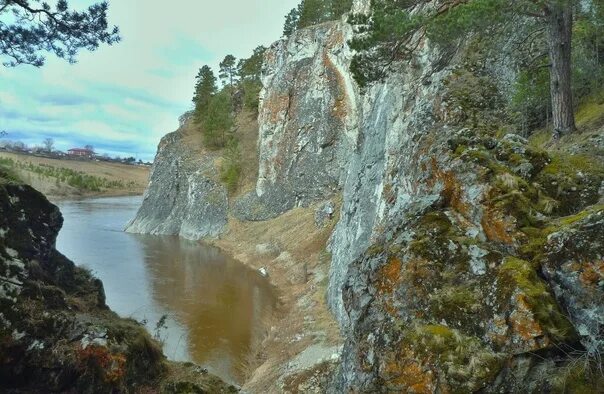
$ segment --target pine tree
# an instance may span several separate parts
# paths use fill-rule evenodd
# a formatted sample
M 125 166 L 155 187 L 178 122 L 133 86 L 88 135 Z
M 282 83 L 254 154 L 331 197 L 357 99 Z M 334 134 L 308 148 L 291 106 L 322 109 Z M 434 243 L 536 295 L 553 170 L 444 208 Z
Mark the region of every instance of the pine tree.
M 554 135 L 558 136 L 570 133 L 576 129 L 574 117 L 571 78 L 571 45 L 573 21 L 573 10 L 578 0 L 487 0 L 457 1 L 431 12 L 420 15 L 410 13 L 409 10 L 418 0 L 377 0 L 372 3 L 372 17 L 360 15 L 353 16 L 352 21 L 360 34 L 351 41 L 351 46 L 359 52 L 352 61 L 351 70 L 361 86 L 381 78 L 386 70 L 398 59 L 412 54 L 414 45 L 410 41 L 417 29 L 424 29 L 427 36 L 437 42 L 450 42 L 473 32 L 482 33 L 493 26 L 498 25 L 516 26 L 514 22 L 518 16 L 531 17 L 545 29 L 550 70 L 550 97 L 552 108 Z
M 260 81 L 265 50 L 267 49 L 263 46 L 259 46 L 254 49 L 253 54 L 249 58 L 245 59 L 240 59 L 239 63 L 237 68 L 239 77 L 243 80 L 249 80 Z
M 232 87 L 237 77 L 236 58 L 232 55 L 228 54 L 230 55 L 226 55 L 222 62 L 219 65 L 220 69 L 219 74 L 220 79 L 223 81 L 223 85 L 227 85 L 230 87 Z
M 257 112 L 259 104 L 259 95 L 262 88 L 261 78 L 264 55 L 266 48 L 262 46 L 260 46 L 254 49 L 252 56 L 246 59 L 241 59 L 238 65 L 239 75 L 241 79 L 240 85 L 244 94 L 243 103 L 245 107 L 252 111 Z
M 302 2 L 288 13 L 285 19 L 283 36 L 289 37 L 295 30 L 328 21 L 338 19 L 345 13 L 350 11 L 353 0 L 302 0 Z
M 300 17 L 300 4 L 298 7 L 294 8 L 286 15 L 285 20 L 283 31 L 283 36 L 288 37 L 295 31 L 297 30 Z
M 331 19 L 337 19 L 341 17 L 345 13 L 350 12 L 352 5 L 352 0 L 331 0 L 329 5 L 330 15 Z
M 103 43 L 110 45 L 120 41 L 119 31 L 117 27 L 110 27 L 107 20 L 108 3 L 104 1 L 91 5 L 84 11 L 73 11 L 66 0 L 57 1 L 54 7 L 47 2 L 20 0 L 0 0 L 0 56 L 6 57 L 5 66 L 16 66 L 20 64 L 29 64 L 40 68 L 45 62 L 43 52 L 53 52 L 57 57 L 65 59 L 71 63 L 75 62 L 76 56 L 80 49 L 95 50 Z
M 299 17 L 298 28 L 302 28 L 318 24 L 330 19 L 329 18 L 329 3 L 324 0 L 303 0 L 301 4 L 300 15 Z
M 193 102 L 195 106 L 194 116 L 197 122 L 202 122 L 206 116 L 211 98 L 215 95 L 217 90 L 216 83 L 216 78 L 210 66 L 204 65 L 199 71 L 196 77 L 195 94 L 194 92 Z
M 227 140 L 227 136 L 231 129 L 234 123 L 232 112 L 232 101 L 230 92 L 224 89 L 211 98 L 203 123 L 203 134 L 209 148 L 223 148 Z

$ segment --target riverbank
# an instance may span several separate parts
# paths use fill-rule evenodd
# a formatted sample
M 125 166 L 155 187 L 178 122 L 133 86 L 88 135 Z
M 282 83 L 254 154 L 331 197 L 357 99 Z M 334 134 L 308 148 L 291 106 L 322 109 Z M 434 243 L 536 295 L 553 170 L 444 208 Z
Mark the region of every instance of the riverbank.
M 142 195 L 147 185 L 150 167 L 97 161 L 61 160 L 16 153 L 0 152 L 0 165 L 10 169 L 25 183 L 33 187 L 53 200 L 96 197 L 109 197 Z
M 337 218 L 328 219 L 321 228 L 315 222 L 315 212 L 321 204 L 316 204 L 307 208 L 297 208 L 271 220 L 259 222 L 243 222 L 231 217 L 229 221 L 229 231 L 218 239 L 210 242 L 244 263 L 256 269 L 266 271 L 270 282 L 277 288 L 280 304 L 270 323 L 262 343 L 256 344 L 255 351 L 248 366 L 249 374 L 242 389 L 251 392 L 324 392 L 330 374 L 337 365 L 339 350 L 342 343 L 338 327 L 326 303 L 326 294 L 330 256 L 325 250 Z M 335 213 L 340 211 L 337 203 Z

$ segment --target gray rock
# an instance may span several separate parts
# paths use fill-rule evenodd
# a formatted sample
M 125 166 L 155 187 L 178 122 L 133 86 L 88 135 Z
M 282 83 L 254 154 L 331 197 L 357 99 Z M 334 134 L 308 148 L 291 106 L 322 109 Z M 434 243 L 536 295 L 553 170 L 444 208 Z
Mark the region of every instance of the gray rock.
M 227 223 L 228 199 L 226 188 L 217 180 L 218 172 L 214 164 L 217 155 L 207 152 L 200 156 L 190 151 L 190 147 L 184 141 L 184 133 L 182 129 L 167 135 L 161 140 L 151 173 L 149 185 L 145 193 L 142 205 L 136 216 L 126 227 L 126 232 L 137 233 L 175 235 L 194 240 L 209 237 L 216 237 L 223 232 Z
M 550 283 L 556 296 L 567 311 L 570 319 L 582 338 L 582 342 L 590 355 L 594 356 L 604 352 L 604 236 L 604 209 L 600 208 L 581 220 L 552 234 L 548 237 L 546 262 L 543 266 L 543 273 Z
M 322 200 L 339 191 L 344 181 L 350 155 L 356 144 L 357 130 L 356 124 L 357 90 L 348 70 L 351 58 L 347 42 L 351 33 L 351 27 L 343 21 L 322 24 L 311 28 L 298 30 L 287 40 L 278 41 L 269 48 L 265 56 L 265 70 L 259 115 L 259 174 L 255 192 L 244 197 L 235 203 L 234 214 L 242 220 L 265 220 L 276 216 L 296 206 L 306 206 L 312 202 Z
M 332 201 L 328 201 L 320 206 L 320 207 L 316 209 L 315 214 L 315 225 L 319 228 L 323 228 L 328 222 L 328 221 L 332 219 L 335 213 L 335 205 Z
M 265 256 L 269 257 L 274 258 L 280 255 L 280 249 L 277 245 L 270 243 L 263 243 L 265 244 L 260 244 L 256 245 L 255 249 L 257 254 L 261 256 Z
M 247 221 L 262 221 L 274 218 L 291 209 L 295 206 L 295 201 L 293 196 L 279 185 L 275 185 L 260 196 L 254 191 L 248 193 L 235 200 L 232 207 L 232 212 L 234 216 L 240 220 Z

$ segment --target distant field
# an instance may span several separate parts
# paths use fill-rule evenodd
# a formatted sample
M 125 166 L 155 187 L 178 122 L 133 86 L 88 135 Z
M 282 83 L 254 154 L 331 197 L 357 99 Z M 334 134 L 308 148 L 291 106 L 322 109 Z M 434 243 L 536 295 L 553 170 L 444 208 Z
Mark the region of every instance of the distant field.
M 12 168 L 22 180 L 48 196 L 58 198 L 94 196 L 109 196 L 142 194 L 146 188 L 150 169 L 148 167 L 115 163 L 91 161 L 62 160 L 5 152 L 0 152 L 0 165 Z

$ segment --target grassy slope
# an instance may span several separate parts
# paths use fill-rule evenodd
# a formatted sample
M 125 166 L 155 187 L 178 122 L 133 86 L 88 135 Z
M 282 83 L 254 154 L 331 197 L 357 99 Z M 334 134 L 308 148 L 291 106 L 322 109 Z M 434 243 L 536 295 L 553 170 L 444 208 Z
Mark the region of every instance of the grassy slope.
M 61 160 L 4 152 L 0 152 L 0 159 L 12 159 L 20 167 L 12 169 L 22 180 L 48 196 L 57 197 L 100 196 L 133 195 L 142 194 L 146 188 L 150 169 L 148 167 L 127 165 L 115 163 L 88 161 Z M 68 182 L 59 180 L 54 177 L 45 176 L 39 173 L 38 169 L 50 168 L 48 166 L 60 169 L 75 171 L 115 184 L 110 187 L 104 187 L 99 190 L 88 190 L 84 188 L 71 186 Z M 35 167 L 36 171 L 22 168 L 31 164 Z

